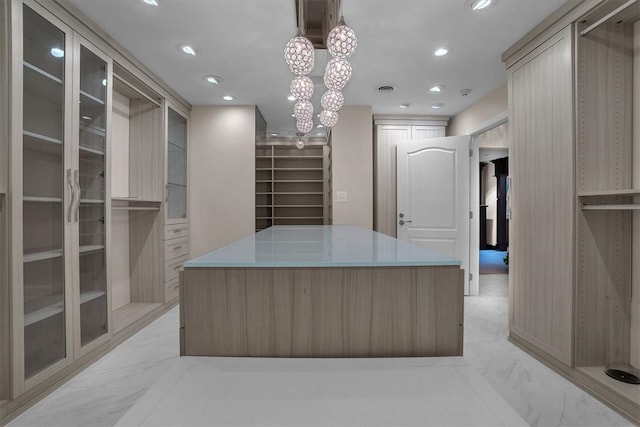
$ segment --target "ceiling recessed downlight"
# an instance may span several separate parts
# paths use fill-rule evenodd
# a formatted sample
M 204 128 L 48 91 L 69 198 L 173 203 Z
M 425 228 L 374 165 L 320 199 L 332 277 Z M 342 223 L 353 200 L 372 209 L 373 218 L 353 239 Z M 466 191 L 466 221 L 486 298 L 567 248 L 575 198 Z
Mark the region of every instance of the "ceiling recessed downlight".
M 402 103 L 404 104 L 400 104 L 399 107 L 403 109 L 407 109 L 411 106 L 410 105 L 409 103 Z
M 224 80 L 220 77 L 215 75 L 208 75 L 204 77 L 205 81 L 212 84 L 219 84 Z
M 315 127 L 318 128 L 324 128 L 324 125 L 323 124 L 319 124 Z
M 143 2 L 149 5 L 153 6 L 157 6 L 159 5 L 159 1 L 157 0 L 143 0 Z
M 441 93 L 445 88 L 445 86 L 443 85 L 435 85 L 431 87 L 430 87 L 429 91 L 432 93 Z
M 444 56 L 449 52 L 447 48 L 442 47 L 440 48 L 439 48 L 434 51 L 434 55 L 439 57 Z
M 197 51 L 196 49 L 189 45 L 181 45 L 180 48 L 182 52 L 189 55 L 194 56 L 196 55 Z
M 377 88 L 377 91 L 383 93 L 388 93 L 393 92 L 394 88 L 393 86 L 388 85 L 384 85 Z
M 228 95 L 224 95 L 222 98 L 223 100 L 227 101 L 231 101 L 235 98 L 232 96 Z
M 275 136 L 273 137 L 280 135 L 277 133 L 272 133 L 269 135 L 273 136 Z
M 432 109 L 437 110 L 441 109 L 446 105 L 443 103 L 436 103 L 431 106 Z
M 474 0 L 471 4 L 471 9 L 475 11 L 484 9 L 492 4 L 492 0 Z
M 290 101 L 295 101 L 296 99 L 297 98 L 292 95 L 290 95 L 286 98 Z

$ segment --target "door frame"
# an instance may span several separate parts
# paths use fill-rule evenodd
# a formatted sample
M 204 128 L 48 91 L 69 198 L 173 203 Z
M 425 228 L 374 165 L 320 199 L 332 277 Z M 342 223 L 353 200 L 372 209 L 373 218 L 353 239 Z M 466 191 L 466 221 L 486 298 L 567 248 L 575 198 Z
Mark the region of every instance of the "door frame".
M 471 280 L 469 282 L 469 295 L 474 296 L 479 294 L 479 236 L 480 230 L 479 226 L 480 204 L 479 195 L 478 191 L 472 191 L 479 187 L 479 135 L 508 122 L 508 112 L 505 111 L 482 123 L 478 126 L 467 131 L 466 134 L 470 136 L 470 162 L 469 177 L 470 181 L 469 186 L 469 206 L 471 213 L 471 217 L 469 227 L 469 271 Z

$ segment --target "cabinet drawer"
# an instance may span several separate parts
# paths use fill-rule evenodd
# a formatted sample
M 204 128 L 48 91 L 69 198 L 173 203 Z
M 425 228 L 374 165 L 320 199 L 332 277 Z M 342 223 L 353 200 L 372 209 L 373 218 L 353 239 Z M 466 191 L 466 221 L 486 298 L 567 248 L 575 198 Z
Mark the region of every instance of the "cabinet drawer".
M 165 240 L 175 239 L 188 236 L 188 224 L 174 224 L 165 226 Z
M 169 240 L 165 242 L 165 261 L 173 260 L 173 259 L 184 256 L 188 254 L 189 246 L 189 242 L 187 237 L 182 239 L 175 239 Z
M 177 277 L 176 279 L 170 282 L 165 283 L 165 303 L 166 303 L 175 299 L 179 296 L 179 280 Z
M 180 269 L 181 269 L 184 263 L 187 259 L 187 256 L 183 256 L 166 262 L 165 267 L 165 282 L 173 281 L 173 280 L 178 278 Z

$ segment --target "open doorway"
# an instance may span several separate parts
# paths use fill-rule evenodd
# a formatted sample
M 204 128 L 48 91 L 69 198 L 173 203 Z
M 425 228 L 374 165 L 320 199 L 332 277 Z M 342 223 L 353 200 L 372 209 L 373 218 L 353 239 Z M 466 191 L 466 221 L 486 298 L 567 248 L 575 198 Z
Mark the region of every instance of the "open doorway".
M 479 198 L 480 202 L 479 211 L 479 274 L 508 274 L 508 251 L 509 237 L 507 207 L 508 155 L 508 150 L 501 148 L 486 148 L 480 147 L 479 158 Z
M 488 283 L 498 283 L 500 289 L 493 289 L 489 293 L 504 296 L 508 295 L 508 264 L 504 262 L 508 252 L 508 177 L 509 173 L 508 154 L 508 141 L 509 129 L 507 113 L 505 111 L 468 133 L 471 137 L 470 153 L 470 246 L 469 262 L 471 278 L 469 295 L 487 294 L 480 288 Z

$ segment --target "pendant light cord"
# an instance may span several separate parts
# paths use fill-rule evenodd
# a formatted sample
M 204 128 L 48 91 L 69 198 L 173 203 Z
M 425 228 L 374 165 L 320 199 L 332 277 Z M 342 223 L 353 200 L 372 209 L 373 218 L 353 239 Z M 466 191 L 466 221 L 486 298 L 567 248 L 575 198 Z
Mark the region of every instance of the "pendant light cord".
M 298 31 L 299 35 L 304 36 L 306 29 L 303 28 L 303 11 L 302 13 L 303 3 L 302 5 L 303 0 L 298 0 Z

